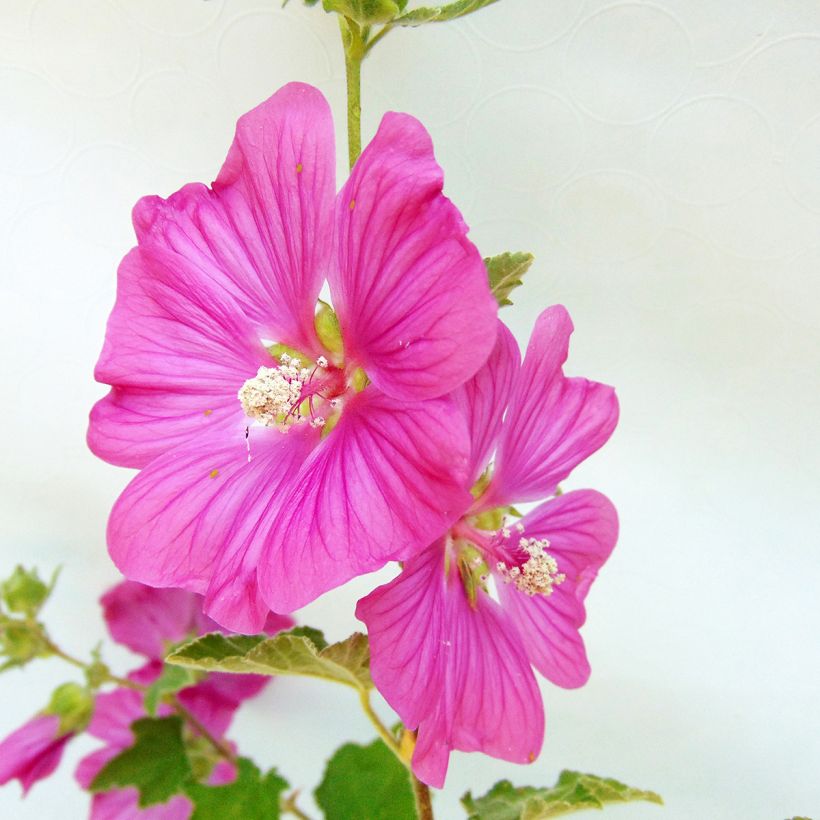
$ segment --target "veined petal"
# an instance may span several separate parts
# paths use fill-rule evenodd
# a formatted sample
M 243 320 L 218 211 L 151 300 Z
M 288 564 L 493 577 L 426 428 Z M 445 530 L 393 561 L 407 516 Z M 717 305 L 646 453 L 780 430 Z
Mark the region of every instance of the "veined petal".
M 540 673 L 557 685 L 568 688 L 580 687 L 588 680 L 590 669 L 579 629 L 585 621 L 584 600 L 592 582 L 615 546 L 618 532 L 618 520 L 615 508 L 605 496 L 592 490 L 579 490 L 548 500 L 522 519 L 526 537 L 549 540 L 547 552 L 555 558 L 560 572 L 566 575 L 565 581 L 554 587 L 551 595 L 530 597 L 516 589 L 513 584 L 498 583 L 500 601 L 518 631 L 532 663 Z
M 348 402 L 335 429 L 310 456 L 294 482 L 291 494 L 284 501 L 259 565 L 259 583 L 264 600 L 276 611 L 293 611 L 356 575 L 376 570 L 388 561 L 408 558 L 441 533 L 468 508 L 471 499 L 467 487 L 468 438 L 464 422 L 451 400 L 438 399 L 414 403 L 397 402 L 371 386 Z
M 136 476 L 116 502 L 108 525 L 108 544 L 113 560 L 128 578 L 152 585 L 177 587 L 205 594 L 205 613 L 233 632 L 259 632 L 265 625 L 269 613 L 257 590 L 256 567 L 261 550 L 279 505 L 319 433 L 303 428 L 284 435 L 270 429 L 252 427 L 247 443 L 243 428 L 194 440 L 158 458 Z
M 117 300 L 108 322 L 105 343 L 95 370 L 95 378 L 114 389 L 92 409 L 88 437 L 89 447 L 99 456 L 121 466 L 141 467 L 179 443 L 244 416 L 236 394 L 246 379 L 254 375 L 260 365 L 273 363 L 250 323 L 241 313 L 231 297 L 215 288 L 213 283 L 147 260 L 141 250 L 131 250 L 119 267 Z
M 569 340 L 573 327 L 569 315 L 562 305 L 547 308 L 539 317 L 532 334 L 523 364 L 517 378 L 502 429 L 494 476 L 483 506 L 540 499 L 551 494 L 574 467 L 597 450 L 607 441 L 617 424 L 618 404 L 613 388 L 581 378 L 566 378 L 561 368 L 567 357 Z
M 520 355 L 517 343 L 509 330 L 499 321 L 496 342 L 486 362 L 471 379 L 453 393 L 453 397 L 461 409 L 467 421 L 471 443 L 470 472 L 470 484 L 474 483 L 488 462 L 496 443 L 501 427 L 502 419 L 512 387 L 520 365 Z
M 437 789 L 444 785 L 450 750 L 479 751 L 511 762 L 526 763 L 535 760 L 543 741 L 544 717 L 541 698 L 530 664 L 515 632 L 498 605 L 482 592 L 472 608 L 456 571 L 445 577 L 443 541 L 439 541 L 422 554 L 408 561 L 402 573 L 393 581 L 377 589 L 358 603 L 356 615 L 367 624 L 371 651 L 371 673 L 377 687 L 408 728 L 419 730 L 412 768 L 419 778 Z
M 255 314 L 261 326 L 270 329 L 271 337 L 307 352 L 315 349 L 314 310 L 329 256 L 335 185 L 335 137 L 330 109 L 320 90 L 302 83 L 289 83 L 238 121 L 235 139 L 213 188 L 223 207 L 230 229 L 223 247 L 213 249 L 223 269 L 246 295 L 241 304 L 257 305 Z
M 490 292 L 485 268 L 479 253 L 466 236 L 468 230 L 455 206 L 442 194 L 443 174 L 434 158 L 432 143 L 424 127 L 413 116 L 387 113 L 375 137 L 362 154 L 337 198 L 334 255 L 329 281 L 342 332 L 346 357 L 364 367 L 376 386 L 391 396 L 418 400 L 443 395 L 473 375 L 486 358 L 494 343 L 497 305 Z

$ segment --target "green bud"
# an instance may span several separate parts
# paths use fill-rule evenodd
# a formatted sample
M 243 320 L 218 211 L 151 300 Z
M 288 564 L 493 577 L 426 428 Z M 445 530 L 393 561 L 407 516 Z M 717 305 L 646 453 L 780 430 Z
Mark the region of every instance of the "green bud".
M 9 611 L 15 613 L 30 616 L 34 616 L 46 601 L 51 591 L 56 575 L 51 585 L 47 585 L 39 577 L 36 569 L 27 570 L 18 564 L 13 574 L 0 585 L 0 594 Z
M 40 625 L 33 622 L 14 619 L 3 616 L 0 619 L 0 654 L 7 659 L 0 670 L 16 666 L 21 666 L 38 657 L 45 657 L 51 654 L 45 641 Z
M 49 715 L 57 715 L 60 719 L 60 732 L 64 734 L 81 732 L 87 726 L 91 719 L 94 705 L 94 699 L 89 689 L 76 683 L 65 683 L 55 689 L 48 705 L 43 713 Z
M 314 322 L 317 335 L 323 346 L 330 352 L 336 354 L 341 354 L 343 351 L 343 342 L 338 318 L 335 312 L 330 305 L 319 299 L 319 308 L 315 316 Z

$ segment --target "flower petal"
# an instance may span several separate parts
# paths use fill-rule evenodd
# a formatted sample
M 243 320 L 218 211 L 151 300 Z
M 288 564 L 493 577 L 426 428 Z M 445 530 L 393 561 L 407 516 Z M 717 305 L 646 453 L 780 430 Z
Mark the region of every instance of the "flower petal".
M 105 343 L 95 370 L 96 380 L 113 385 L 112 391 L 92 409 L 88 438 L 89 446 L 98 456 L 121 466 L 142 467 L 159 454 L 211 428 L 237 422 L 244 417 L 236 393 L 247 378 L 254 376 L 259 366 L 273 362 L 248 320 L 244 318 L 233 300 L 207 280 L 151 262 L 136 248 L 126 256 L 119 267 L 117 301 L 109 319 Z
M 160 661 L 164 657 L 168 643 L 177 642 L 192 634 L 198 624 L 202 606 L 202 598 L 184 590 L 176 589 L 158 589 L 131 581 L 122 581 L 100 598 L 108 630 L 114 640 L 135 652 Z
M 450 750 L 479 751 L 511 762 L 526 763 L 535 759 L 543 741 L 544 717 L 540 692 L 517 634 L 498 605 L 481 592 L 472 608 L 456 571 L 445 577 L 443 541 L 439 541 L 418 557 L 408 561 L 403 572 L 393 581 L 379 588 L 358 603 L 356 615 L 367 624 L 371 651 L 371 671 L 374 683 L 408 728 L 419 730 L 412 768 L 419 779 L 439 789 L 444 785 Z
M 530 598 L 510 584 L 498 583 L 499 598 L 511 621 L 518 630 L 531 662 L 541 674 L 557 685 L 568 688 L 582 686 L 589 677 L 590 669 L 579 629 L 585 621 L 584 600 L 592 582 L 615 546 L 618 532 L 618 520 L 615 508 L 605 496 L 593 490 L 579 490 L 548 500 L 522 519 L 527 538 L 545 538 L 551 543 L 546 551 L 555 558 L 559 569 L 567 578 L 547 597 L 536 595 Z
M 578 464 L 597 450 L 607 441 L 617 424 L 618 404 L 613 388 L 581 378 L 566 378 L 561 369 L 567 356 L 569 340 L 573 327 L 569 315 L 562 305 L 547 308 L 539 317 L 532 334 L 523 364 L 516 381 L 502 429 L 495 474 L 482 506 L 536 500 L 552 494 L 561 480 Z
M 445 398 L 415 403 L 399 403 L 371 386 L 348 402 L 335 429 L 312 454 L 293 483 L 293 491 L 284 501 L 259 566 L 259 583 L 264 600 L 276 611 L 293 611 L 358 574 L 376 570 L 390 560 L 406 559 L 441 533 L 464 512 L 472 499 L 466 489 L 468 444 L 466 426 L 452 402 Z
M 263 543 L 283 496 L 319 434 L 302 428 L 285 436 L 271 429 L 252 427 L 247 443 L 242 428 L 212 436 L 204 435 L 158 458 L 135 477 L 115 504 L 108 526 L 108 544 L 113 560 L 128 578 L 152 585 L 177 587 L 205 594 L 204 612 L 231 631 L 258 632 L 264 628 L 269 613 L 257 590 L 256 567 Z M 247 445 L 252 457 L 249 463 Z
M 507 401 L 520 365 L 520 355 L 517 343 L 509 330 L 499 321 L 496 342 L 484 366 L 468 381 L 454 392 L 453 396 L 466 418 L 471 439 L 470 484 L 475 482 L 488 462 L 497 441 Z
M 61 735 L 59 729 L 60 719 L 54 715 L 40 715 L 29 720 L 0 743 L 0 785 L 4 785 L 14 778 L 20 780 L 24 795 L 38 781 L 47 777 L 55 771 L 60 761 L 66 744 L 74 735 L 70 733 Z
M 497 304 L 490 293 L 486 270 L 478 251 L 466 237 L 467 228 L 455 206 L 442 194 L 443 175 L 434 158 L 432 143 L 424 127 L 412 116 L 390 113 L 386 114 L 375 137 L 362 154 L 337 199 L 334 254 L 329 280 L 342 331 L 346 357 L 364 367 L 374 384 L 391 396 L 418 399 L 440 396 L 467 380 L 485 360 L 495 341 Z
M 133 788 L 118 789 L 93 795 L 91 805 L 89 820 L 158 820 L 190 820 L 193 808 L 190 800 L 182 795 L 175 795 L 166 803 L 152 805 L 144 808 L 139 806 L 139 791 Z
M 213 187 L 230 221 L 230 245 L 222 249 L 222 267 L 247 293 L 243 305 L 256 306 L 261 326 L 269 328 L 273 338 L 308 352 L 315 343 L 314 311 L 329 257 L 335 183 L 335 137 L 329 105 L 319 90 L 303 83 L 290 83 L 239 120 L 233 145 Z

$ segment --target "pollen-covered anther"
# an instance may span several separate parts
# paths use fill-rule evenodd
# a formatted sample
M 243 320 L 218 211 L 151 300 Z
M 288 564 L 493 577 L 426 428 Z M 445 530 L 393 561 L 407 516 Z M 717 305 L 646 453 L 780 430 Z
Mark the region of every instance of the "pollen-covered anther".
M 327 358 L 323 356 L 319 356 L 316 360 L 317 366 L 321 368 L 327 368 L 328 364 Z
M 565 580 L 565 574 L 560 573 L 556 560 L 545 549 L 550 546 L 548 539 L 520 538 L 518 547 L 529 556 L 521 566 L 514 566 L 510 568 L 502 561 L 497 562 L 497 569 L 503 580 L 507 583 L 513 583 L 522 592 L 530 596 L 538 594 L 549 596 L 555 587 Z
M 326 422 L 325 418 L 321 416 L 315 416 L 310 421 L 310 426 L 314 428 L 320 428 L 324 426 Z
M 282 425 L 285 419 L 300 399 L 304 385 L 310 376 L 310 370 L 301 367 L 299 360 L 282 353 L 279 367 L 260 367 L 255 377 L 247 380 L 237 394 L 245 414 L 264 426 L 272 427 Z M 300 417 L 296 414 L 294 421 L 299 421 Z

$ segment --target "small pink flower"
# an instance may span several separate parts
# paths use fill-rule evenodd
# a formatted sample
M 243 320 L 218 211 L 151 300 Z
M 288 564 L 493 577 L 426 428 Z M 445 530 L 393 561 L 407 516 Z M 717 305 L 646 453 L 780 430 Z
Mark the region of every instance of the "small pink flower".
M 4 785 L 14 778 L 20 781 L 24 794 L 28 792 L 34 783 L 51 775 L 56 769 L 61 759 L 65 746 L 74 735 L 60 731 L 60 718 L 56 715 L 40 715 L 31 719 L 0 743 L 0 785 Z
M 202 614 L 203 597 L 185 591 L 149 588 L 132 581 L 123 581 L 100 598 L 109 632 L 115 640 L 149 659 L 147 663 L 129 675 L 130 680 L 146 686 L 157 679 L 162 669 L 161 660 L 172 643 L 219 629 L 218 625 Z M 105 741 L 105 746 L 83 758 L 78 765 L 75 777 L 86 790 L 100 770 L 112 759 L 135 742 L 130 724 L 146 715 L 143 692 L 122 687 L 96 696 L 93 717 L 86 731 L 91 735 Z M 196 684 L 178 692 L 179 701 L 215 736 L 221 738 L 229 727 L 235 713 L 242 702 L 258 694 L 272 679 L 264 676 L 212 673 Z M 137 816 L 142 820 L 188 820 L 193 806 L 185 796 L 176 796 L 164 804 L 139 809 L 137 789 L 114 789 L 92 797 L 91 820 L 119 820 Z M 209 782 L 216 784 L 232 781 L 236 774 L 228 763 L 220 762 L 214 769 Z M 290 618 L 270 613 L 265 626 L 270 635 L 294 624 Z M 161 716 L 172 714 L 171 707 L 161 704 L 156 712 Z
M 413 117 L 389 112 L 341 191 L 334 197 L 335 150 L 331 113 L 321 93 L 309 86 L 291 83 L 239 120 L 234 143 L 213 187 L 191 183 L 167 199 L 146 196 L 133 211 L 138 243 L 119 266 L 117 299 L 95 375 L 113 388 L 92 410 L 88 439 L 92 451 L 112 463 L 142 469 L 116 503 L 107 529 L 110 554 L 127 577 L 156 586 L 175 586 L 204 594 L 208 615 L 234 631 L 255 632 L 263 627 L 268 609 L 291 611 L 352 577 L 414 554 L 453 521 L 453 510 L 463 505 L 468 440 L 448 395 L 481 367 L 494 343 L 496 309 L 480 257 L 457 210 L 442 193 L 443 178 L 425 128 Z M 317 299 L 326 277 L 338 319 L 340 338 L 314 329 Z M 296 350 L 297 354 L 271 355 L 272 341 Z
M 586 618 L 583 601 L 594 578 L 616 543 L 618 525 L 615 509 L 603 495 L 591 490 L 575 491 L 549 499 L 518 521 L 510 515 L 510 504 L 550 497 L 574 467 L 604 444 L 617 424 L 618 406 L 612 387 L 562 375 L 572 325 L 566 310 L 558 305 L 543 312 L 536 323 L 523 365 L 513 336 L 502 326 L 485 368 L 455 393 L 469 425 L 472 447 L 468 485 L 475 483 L 476 499 L 461 507 L 459 520 L 421 554 L 407 561 L 400 575 L 359 602 L 356 615 L 368 625 L 373 681 L 407 726 L 419 730 L 412 766 L 420 779 L 435 787 L 443 786 L 451 750 L 478 751 L 513 762 L 532 762 L 540 751 L 544 728 L 543 706 L 531 665 L 554 683 L 568 688 L 583 685 L 590 671 L 579 629 Z M 483 473 L 495 450 L 493 473 Z

